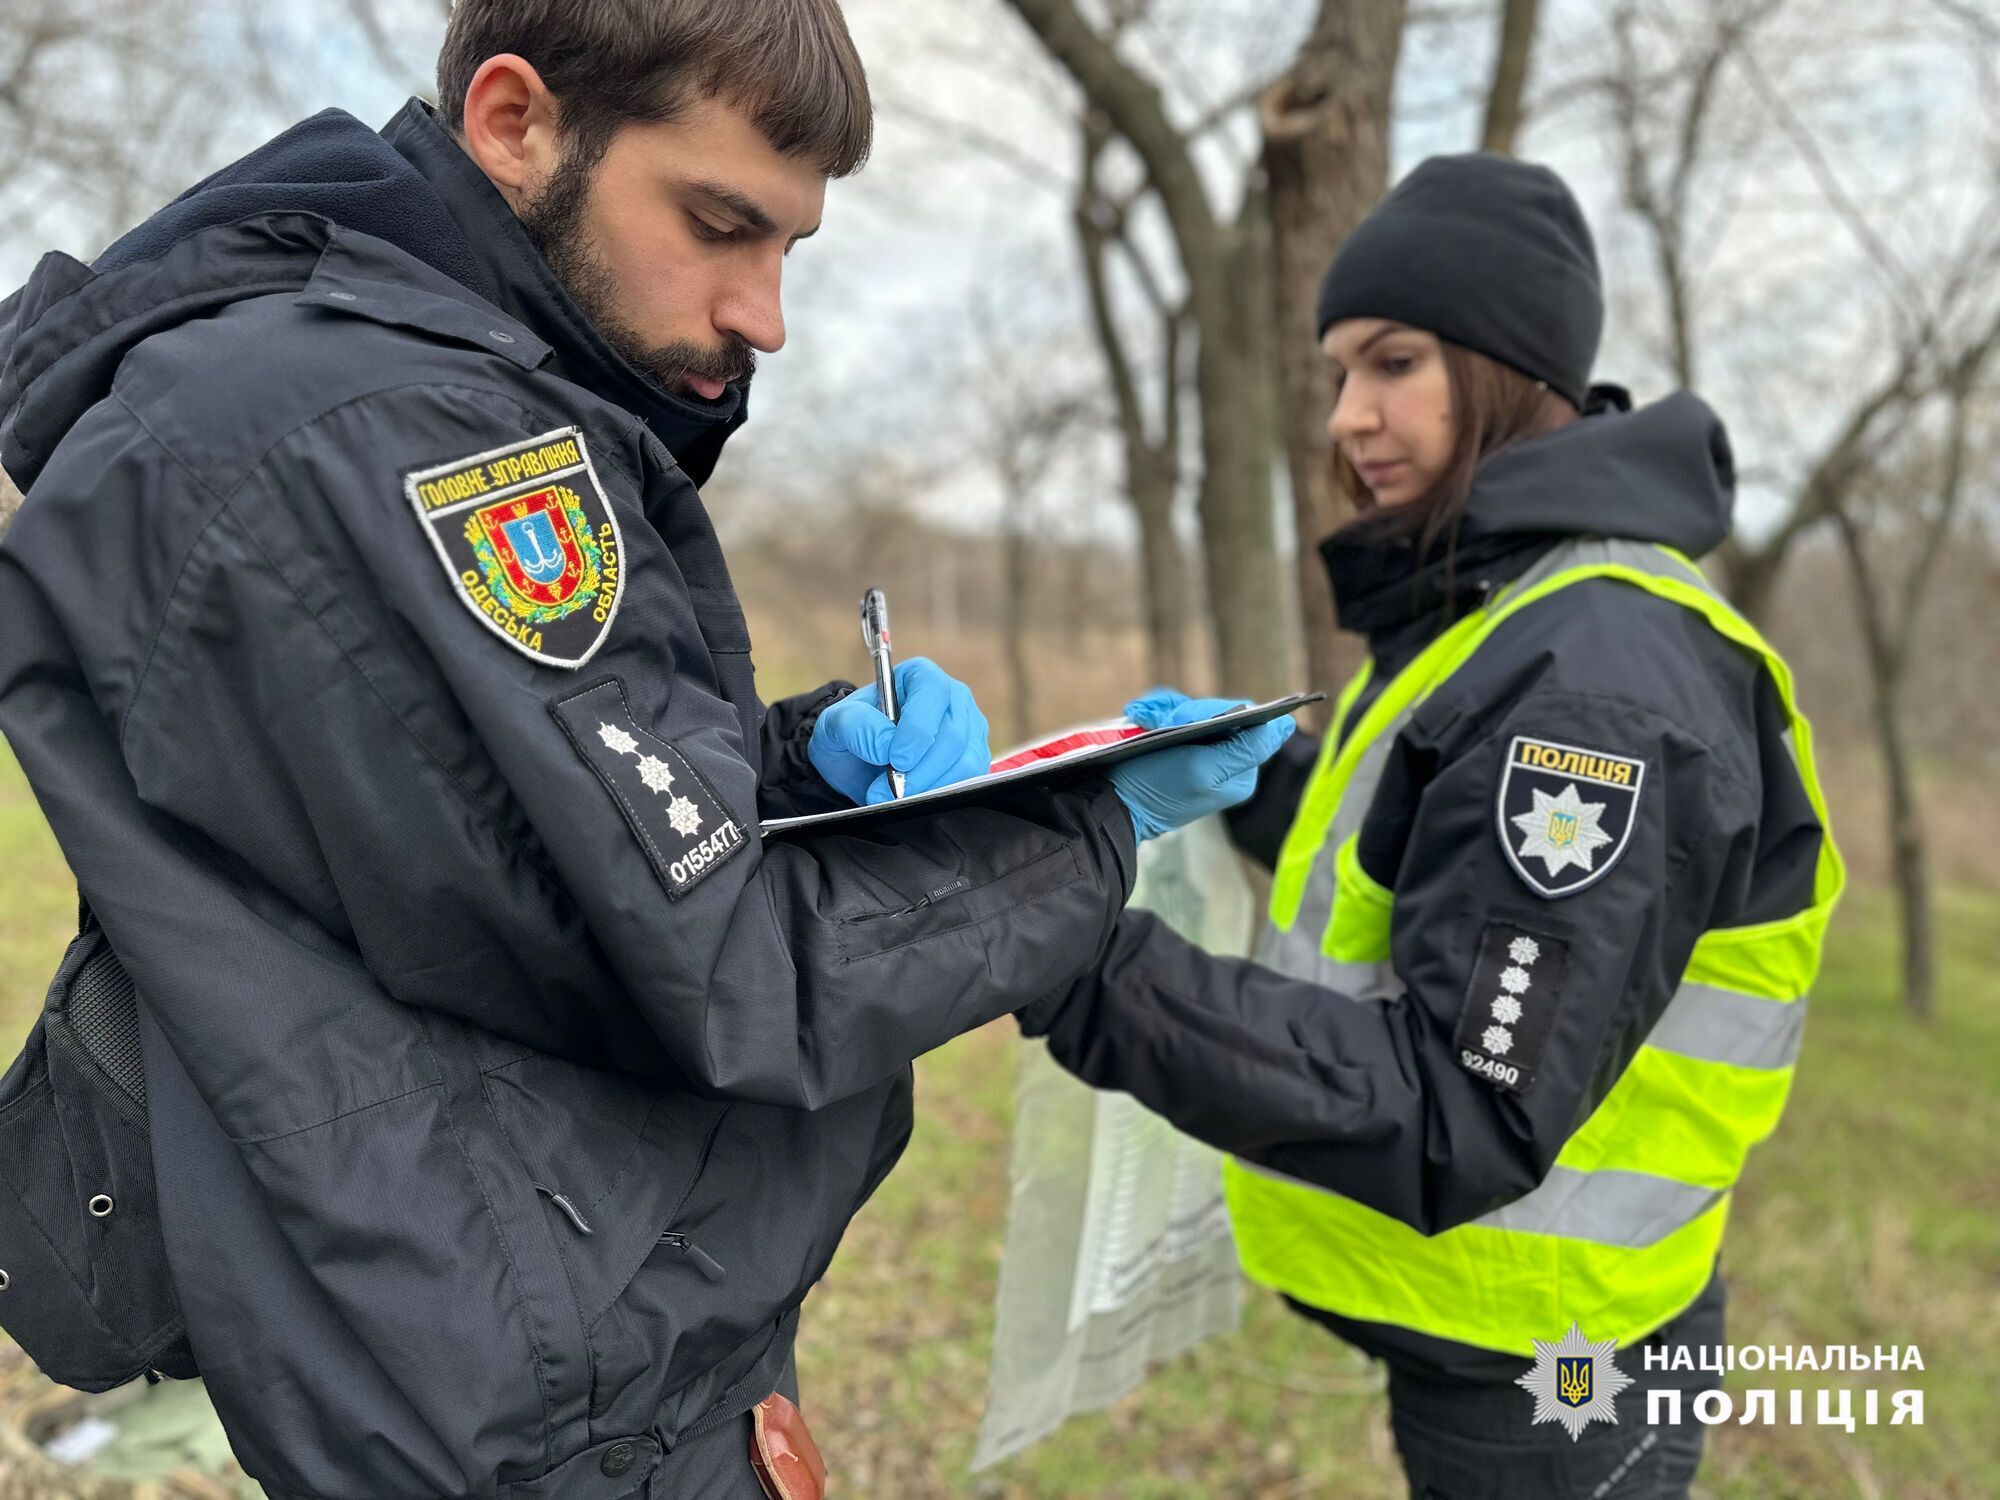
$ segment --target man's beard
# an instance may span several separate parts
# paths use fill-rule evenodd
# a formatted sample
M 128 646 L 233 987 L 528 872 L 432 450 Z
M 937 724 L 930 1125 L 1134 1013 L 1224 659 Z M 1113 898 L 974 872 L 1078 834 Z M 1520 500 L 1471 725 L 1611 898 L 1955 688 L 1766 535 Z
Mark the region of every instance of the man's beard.
M 708 348 L 685 338 L 666 345 L 652 345 L 617 312 L 615 275 L 595 251 L 584 222 L 594 175 L 594 164 L 565 154 L 539 193 L 523 202 L 518 212 L 523 228 L 559 282 L 608 343 L 625 360 L 663 388 L 683 396 L 693 395 L 688 383 L 691 376 L 729 383 L 747 381 L 755 371 L 756 353 L 741 337 L 732 337 L 719 348 Z

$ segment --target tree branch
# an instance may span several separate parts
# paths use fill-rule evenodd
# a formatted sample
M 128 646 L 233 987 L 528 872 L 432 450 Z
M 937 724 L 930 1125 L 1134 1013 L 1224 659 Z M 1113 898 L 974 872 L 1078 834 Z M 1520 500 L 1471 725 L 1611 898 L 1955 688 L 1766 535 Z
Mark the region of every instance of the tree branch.
M 1191 275 L 1220 237 L 1220 226 L 1185 138 L 1170 121 L 1159 88 L 1125 62 L 1109 42 L 1090 28 L 1072 0 L 1007 0 L 1041 42 L 1051 57 L 1067 71 L 1093 106 L 1103 111 L 1114 129 L 1131 143 L 1143 162 L 1182 245 Z
M 902 117 L 919 124 L 954 143 L 985 157 L 1035 187 L 1068 196 L 1076 185 L 1046 162 L 1001 134 L 951 116 L 899 92 L 877 86 L 875 95 L 883 114 Z
M 1503 0 L 1495 63 L 1481 134 L 1481 150 L 1512 154 L 1523 117 L 1523 103 L 1536 26 L 1539 0 Z
M 1110 138 L 1108 125 L 1094 112 L 1087 120 L 1081 136 L 1081 170 L 1072 217 L 1082 254 L 1089 308 L 1111 382 L 1118 418 L 1129 449 L 1136 451 L 1145 447 L 1145 423 L 1142 405 L 1112 304 L 1107 263 L 1111 232 L 1099 219 L 1102 206 L 1096 166 Z
M 1775 86 L 1748 47 L 1742 53 L 1743 73 L 1805 163 L 1825 199 L 1884 278 L 1906 323 L 1913 327 L 1924 322 L 1923 303 L 1906 268 L 1857 207 L 1813 135 Z

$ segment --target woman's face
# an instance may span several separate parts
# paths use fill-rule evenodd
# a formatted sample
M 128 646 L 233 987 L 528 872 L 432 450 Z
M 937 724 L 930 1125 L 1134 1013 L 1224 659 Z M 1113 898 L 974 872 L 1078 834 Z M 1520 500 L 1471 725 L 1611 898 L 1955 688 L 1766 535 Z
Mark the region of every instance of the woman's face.
M 1339 392 L 1327 425 L 1333 439 L 1380 507 L 1404 504 L 1429 492 L 1447 470 L 1455 441 L 1450 386 L 1441 342 L 1430 333 L 1384 319 L 1354 318 L 1331 325 L 1321 344 L 1333 366 Z

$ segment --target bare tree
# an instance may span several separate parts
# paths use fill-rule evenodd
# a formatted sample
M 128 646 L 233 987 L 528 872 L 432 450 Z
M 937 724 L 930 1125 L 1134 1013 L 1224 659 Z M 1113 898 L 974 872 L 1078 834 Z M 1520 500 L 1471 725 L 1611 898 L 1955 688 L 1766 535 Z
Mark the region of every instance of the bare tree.
M 1184 338 L 1188 317 L 1186 303 L 1168 292 L 1131 235 L 1130 196 L 1110 193 L 1101 182 L 1100 161 L 1113 136 L 1102 112 L 1090 111 L 1081 133 L 1082 159 L 1073 213 L 1093 326 L 1109 379 L 1124 471 L 1124 486 L 1139 528 L 1151 673 L 1155 683 L 1174 684 L 1186 681 L 1185 628 L 1189 602 L 1188 563 L 1175 525 L 1181 481 L 1182 411 L 1185 398 Z M 1155 415 L 1151 416 L 1114 301 L 1111 282 L 1113 254 L 1130 269 L 1153 321 L 1158 355 L 1153 381 Z
M 1944 430 L 1900 472 L 1871 465 L 1870 482 L 1842 494 L 1830 510 L 1848 567 L 1873 691 L 1873 721 L 1886 779 L 1888 828 L 1901 927 L 1904 1005 L 1920 1020 L 1931 1020 L 1936 1010 L 1936 966 L 1930 871 L 1907 723 L 1906 687 L 1913 643 L 1938 564 L 1961 513 L 1968 482 L 1969 431 L 1979 382 L 2000 340 L 2000 320 L 1992 322 L 1945 377 L 1937 404 L 1945 408 Z M 1893 579 L 1881 557 L 1895 541 L 1913 555 Z
M 219 137 L 223 117 L 209 102 L 223 82 L 203 47 L 200 18 L 191 0 L 12 0 L 0 30 L 0 212 L 16 240 L 64 243 L 88 255 L 200 175 Z
M 1990 287 L 2000 256 L 1991 197 L 1964 232 L 1939 231 L 1927 262 L 1914 263 L 1906 237 L 1892 243 L 1908 193 L 1877 191 L 1878 207 L 1846 185 L 1869 169 L 1835 159 L 1836 128 L 1809 123 L 1786 86 L 1759 61 L 1760 45 L 1778 17 L 1804 8 L 1795 0 L 1706 0 L 1705 24 L 1689 25 L 1687 11 L 1623 0 L 1611 18 L 1613 67 L 1601 84 L 1618 148 L 1622 196 L 1645 234 L 1666 329 L 1662 362 L 1678 383 L 1691 386 L 1704 371 L 1703 344 L 1713 327 L 1704 275 L 1697 219 L 1728 217 L 1732 174 L 1746 171 L 1755 152 L 1762 186 L 1804 178 L 1806 203 L 1825 224 L 1815 248 L 1823 258 L 1844 242 L 1852 254 L 1828 279 L 1857 328 L 1864 357 L 1817 385 L 1801 372 L 1763 382 L 1756 397 L 1768 407 L 1786 405 L 1781 383 L 1799 392 L 1794 404 L 1831 416 L 1788 466 L 1766 465 L 1764 483 L 1779 499 L 1779 515 L 1761 538 L 1734 538 L 1720 554 L 1730 597 L 1753 620 L 1766 614 L 1780 572 L 1802 538 L 1830 525 L 1842 548 L 1873 691 L 1873 725 L 1887 783 L 1889 830 L 1902 927 L 1905 1003 L 1920 1017 L 1934 1008 L 1935 976 L 1927 858 L 1905 712 L 1907 669 L 1923 598 L 1960 507 L 1965 481 L 1967 415 L 2000 337 L 2000 319 Z M 1899 547 L 1911 560 L 1898 570 L 1886 561 Z M 1916 440 L 1918 457 L 1889 461 Z M 1851 94 L 1845 77 L 1835 99 Z
M 1347 519 L 1335 490 L 1332 447 L 1325 423 L 1336 396 L 1328 363 L 1320 354 L 1316 336 L 1317 291 L 1336 249 L 1387 190 L 1390 104 L 1405 18 L 1405 0 L 1321 0 L 1316 21 L 1289 70 L 1260 95 L 1259 110 L 1272 230 L 1274 300 L 1282 397 L 1282 429 L 1289 466 L 1298 551 L 1299 595 L 1310 684 L 1329 688 L 1344 665 L 1333 603 L 1314 543 Z
M 1093 26 L 1074 0 L 1007 0 L 1049 54 L 1138 156 L 1170 230 L 1187 290 L 1187 318 L 1198 340 L 1194 383 L 1200 419 L 1199 511 L 1219 675 L 1228 691 L 1256 695 L 1277 693 L 1289 675 L 1291 643 L 1275 523 L 1272 458 L 1274 436 L 1268 222 L 1263 196 L 1253 178 L 1233 212 L 1217 208 L 1204 181 L 1195 150 L 1206 121 L 1182 127 L 1171 118 L 1159 82 L 1121 54 L 1114 36 L 1126 13 L 1115 15 L 1110 33 Z
M 2000 244 L 1991 237 L 1968 240 L 1930 269 L 1936 291 L 1928 297 L 1884 242 L 1871 216 L 1846 192 L 1815 138 L 1756 60 L 1754 44 L 1787 7 L 1787 0 L 1705 0 L 1705 15 L 1692 25 L 1684 8 L 1661 9 L 1645 0 L 1622 0 L 1610 17 L 1615 64 L 1596 85 L 1606 98 L 1620 169 L 1621 197 L 1645 232 L 1666 328 L 1662 363 L 1677 385 L 1693 389 L 1702 380 L 1703 306 L 1707 291 L 1701 272 L 1700 211 L 1726 218 L 1737 192 L 1733 179 L 1753 165 L 1743 137 L 1760 135 L 1767 153 L 1789 147 L 1818 186 L 1832 229 L 1852 236 L 1867 274 L 1879 283 L 1889 354 L 1859 380 L 1843 379 L 1846 403 L 1793 473 L 1780 516 L 1760 539 L 1734 536 L 1719 555 L 1725 589 L 1750 619 L 1763 618 L 1785 559 L 1798 539 L 1831 520 L 1843 497 L 1865 473 L 1868 455 L 1937 388 L 1938 379 L 1972 349 L 1959 304 L 1973 274 L 1991 270 Z M 1658 62 L 1646 57 L 1641 30 L 1670 34 L 1675 50 Z M 1725 99 L 1724 87 L 1734 73 L 1742 95 Z M 1722 138 L 1727 114 L 1737 139 Z
M 974 299 L 972 324 L 984 351 L 974 407 L 972 442 L 998 483 L 1001 512 L 1001 632 L 1011 711 L 1010 740 L 1024 740 L 1037 730 L 1035 674 L 1029 638 L 1037 632 L 1038 538 L 1043 487 L 1061 464 L 1074 453 L 1077 438 L 1100 418 L 1088 393 L 1048 383 L 1047 370 L 1063 365 L 1046 347 L 996 338 L 995 331 L 1010 326 L 984 293 Z

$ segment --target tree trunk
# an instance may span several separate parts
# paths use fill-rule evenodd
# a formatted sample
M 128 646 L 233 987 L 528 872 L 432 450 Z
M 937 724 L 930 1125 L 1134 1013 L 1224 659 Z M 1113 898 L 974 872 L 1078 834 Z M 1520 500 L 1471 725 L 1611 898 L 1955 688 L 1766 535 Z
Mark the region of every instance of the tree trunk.
M 1129 491 L 1139 523 L 1150 672 L 1154 684 L 1183 687 L 1186 682 L 1185 624 L 1189 603 L 1187 564 L 1174 524 L 1175 476 L 1170 467 L 1163 474 L 1157 464 L 1145 463 L 1134 468 L 1128 477 Z
M 1902 938 L 1904 1005 L 1917 1020 L 1927 1022 L 1935 1017 L 1935 948 L 1928 864 L 1921 815 L 1899 707 L 1901 681 L 1879 684 L 1876 696 L 1876 726 L 1887 782 L 1889 827 Z
M 1319 284 L 1338 247 L 1385 192 L 1388 179 L 1389 109 L 1405 13 L 1403 0 L 1328 1 L 1292 68 L 1263 95 L 1259 109 L 1270 204 L 1277 365 L 1282 389 L 1281 416 L 1298 542 L 1298 583 L 1310 686 L 1329 690 L 1336 684 L 1344 657 L 1317 543 L 1352 514 L 1335 490 L 1332 444 L 1325 425 L 1335 400 L 1329 366 L 1317 347 L 1316 313 Z
M 1907 659 L 1902 643 L 1895 640 L 1887 616 L 1893 605 L 1875 576 L 1860 527 L 1846 510 L 1837 508 L 1830 512 L 1846 556 L 1873 689 L 1876 736 L 1881 749 L 1888 796 L 1887 818 L 1901 927 L 1905 1007 L 1920 1021 L 1931 1020 L 1935 1010 L 1935 957 L 1927 862 L 1922 824 L 1902 721 L 1901 690 Z M 1909 580 L 1911 586 L 1921 587 L 1921 578 Z
M 1033 579 L 1031 532 L 1026 485 L 1007 485 L 1008 509 L 1003 536 L 1004 650 L 1012 707 L 1011 743 L 1024 742 L 1033 732 L 1032 671 L 1027 637 Z
M 1200 337 L 1197 384 L 1202 431 L 1203 469 L 1199 508 L 1219 693 L 1263 699 L 1282 694 L 1291 676 L 1291 639 L 1285 608 L 1286 595 L 1276 536 L 1272 463 L 1274 390 L 1270 368 L 1267 248 L 1252 213 L 1249 224 L 1223 238 L 1222 263 L 1189 278 L 1204 289 L 1191 295 L 1190 306 Z
M 1512 155 L 1524 113 L 1523 102 L 1536 25 L 1538 0 L 1504 0 L 1495 64 L 1482 130 L 1481 150 Z

